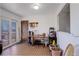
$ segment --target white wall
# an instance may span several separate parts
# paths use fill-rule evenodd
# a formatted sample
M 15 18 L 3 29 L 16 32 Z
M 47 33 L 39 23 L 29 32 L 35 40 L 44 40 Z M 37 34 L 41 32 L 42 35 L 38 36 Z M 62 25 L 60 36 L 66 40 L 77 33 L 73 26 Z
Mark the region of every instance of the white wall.
M 77 4 L 73 3 L 71 3 L 70 6 L 70 22 L 71 22 L 70 26 L 71 28 L 70 29 L 72 34 L 76 35 L 74 36 L 79 36 L 79 26 L 78 28 L 79 22 L 79 4 L 75 3 Z
M 53 14 L 49 14 L 51 15 L 48 14 L 46 15 L 40 15 L 32 16 L 28 16 L 27 15 L 26 20 L 32 21 L 34 19 L 39 22 L 37 30 L 39 31 L 39 34 L 44 33 L 44 32 L 48 34 L 49 32 L 49 27 L 55 27 L 56 31 L 57 29 L 57 20 L 55 15 Z
M 21 17 L 16 14 L 9 11 L 5 9 L 1 8 L 0 7 L 0 12 L 1 10 L 0 15 L 2 16 L 10 18 L 13 18 L 17 20 L 22 20 L 20 19 Z
M 70 29 L 72 34 L 76 36 L 78 36 L 77 38 L 79 37 L 79 27 L 78 28 L 79 22 L 79 3 L 74 4 L 76 3 L 71 3 L 70 6 Z M 78 48 L 79 45 L 78 46 L 77 44 L 76 55 L 79 55 L 79 46 Z M 79 44 L 79 39 L 75 39 L 74 38 L 75 41 L 73 42 L 77 41 L 78 44 Z

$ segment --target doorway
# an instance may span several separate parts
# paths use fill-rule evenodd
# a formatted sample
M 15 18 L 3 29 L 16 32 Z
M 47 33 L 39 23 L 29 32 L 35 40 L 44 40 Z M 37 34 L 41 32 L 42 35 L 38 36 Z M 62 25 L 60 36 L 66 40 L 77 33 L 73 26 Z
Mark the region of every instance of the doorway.
M 28 21 L 21 21 L 21 39 L 22 43 L 23 41 L 27 41 L 28 37 Z

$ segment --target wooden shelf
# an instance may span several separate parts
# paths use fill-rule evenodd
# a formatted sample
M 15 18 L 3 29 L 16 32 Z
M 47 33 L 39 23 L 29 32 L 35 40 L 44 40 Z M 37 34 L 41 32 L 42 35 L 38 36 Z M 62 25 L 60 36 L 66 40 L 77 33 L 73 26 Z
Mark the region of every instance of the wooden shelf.
M 38 22 L 30 22 L 30 27 L 34 27 L 32 28 L 37 27 L 38 27 Z

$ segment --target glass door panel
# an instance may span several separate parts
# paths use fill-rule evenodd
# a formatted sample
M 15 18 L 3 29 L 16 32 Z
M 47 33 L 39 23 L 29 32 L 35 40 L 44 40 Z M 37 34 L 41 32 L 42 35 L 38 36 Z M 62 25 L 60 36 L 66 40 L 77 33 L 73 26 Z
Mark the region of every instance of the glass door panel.
M 7 46 L 9 43 L 9 21 L 7 20 L 5 19 L 7 18 L 1 20 L 1 38 L 3 43 L 3 47 Z
M 14 42 L 16 42 L 16 21 L 12 21 L 11 24 L 11 40 L 12 44 Z

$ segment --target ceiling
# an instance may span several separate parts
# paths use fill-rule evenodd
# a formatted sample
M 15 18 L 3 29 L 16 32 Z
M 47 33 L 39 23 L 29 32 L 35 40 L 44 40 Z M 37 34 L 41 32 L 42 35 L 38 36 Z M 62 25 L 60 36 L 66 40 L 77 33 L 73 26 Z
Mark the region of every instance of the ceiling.
M 28 16 L 41 15 L 54 14 L 57 10 L 58 6 L 59 8 L 60 3 L 40 3 L 39 6 L 40 4 L 39 10 L 35 10 L 32 8 L 33 4 L 34 3 L 3 3 L 1 4 L 0 5 L 1 7 L 6 9 L 21 16 L 24 17 Z

